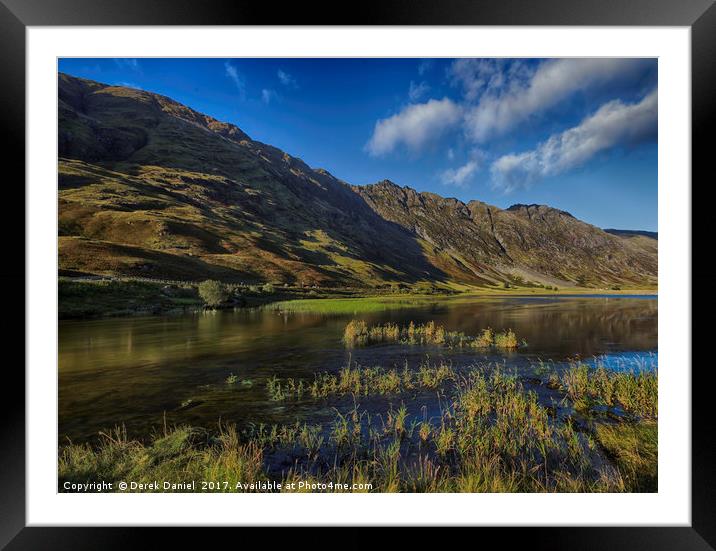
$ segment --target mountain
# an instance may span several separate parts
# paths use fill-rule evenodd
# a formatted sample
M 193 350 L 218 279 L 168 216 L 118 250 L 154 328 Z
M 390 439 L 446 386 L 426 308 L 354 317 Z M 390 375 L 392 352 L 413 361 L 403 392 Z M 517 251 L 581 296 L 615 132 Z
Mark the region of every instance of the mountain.
M 616 235 L 629 242 L 631 246 L 639 248 L 649 254 L 656 256 L 658 255 L 658 233 L 649 231 L 635 230 L 605 229 L 604 231 L 613 235 Z
M 215 120 L 166 97 L 136 89 L 108 85 L 59 74 L 58 182 L 59 188 L 59 261 L 61 274 L 111 274 L 190 280 L 213 278 L 235 281 L 264 281 L 327 285 L 375 286 L 393 282 L 488 285 L 509 282 L 565 285 L 656 284 L 657 260 L 655 251 L 580 221 L 565 212 L 542 205 L 515 205 L 505 210 L 477 201 L 466 203 L 386 182 L 355 187 L 270 145 L 254 141 L 236 126 Z
M 605 232 L 622 237 L 628 238 L 641 236 L 649 238 L 654 240 L 658 240 L 658 233 L 649 231 L 637 230 L 608 229 L 604 229 Z

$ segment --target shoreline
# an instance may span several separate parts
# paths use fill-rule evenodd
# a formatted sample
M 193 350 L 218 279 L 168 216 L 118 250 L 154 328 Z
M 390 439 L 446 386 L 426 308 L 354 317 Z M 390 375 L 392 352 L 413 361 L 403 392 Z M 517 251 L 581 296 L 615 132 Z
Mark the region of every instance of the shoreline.
M 655 373 L 619 373 L 575 363 L 566 371 L 541 372 L 539 379 L 521 377 L 488 364 L 473 364 L 460 374 L 445 364 L 424 364 L 411 370 L 364 368 L 357 366 L 330 379 L 316 372 L 314 385 L 296 388 L 294 379 L 273 379 L 267 385 L 268 400 L 330 404 L 340 395 L 371 396 L 379 400 L 371 405 L 346 405 L 348 409 L 318 423 L 259 425 L 241 429 L 234 424 L 219 421 L 218 430 L 201 425 L 174 424 L 141 437 L 129 437 L 125 426 L 100 433 L 98 438 L 79 444 L 71 441 L 59 447 L 59 491 L 84 482 L 136 480 L 148 484 L 129 491 L 158 491 L 153 481 L 214 480 L 218 468 L 222 481 L 257 480 L 282 483 L 297 480 L 320 482 L 371 482 L 370 490 L 381 492 L 527 492 L 566 491 L 657 492 L 657 381 Z M 451 398 L 452 407 L 427 420 L 416 408 L 404 405 L 421 392 L 439 389 Z M 294 466 L 288 474 L 282 466 L 287 455 Z M 423 469 L 427 464 L 434 475 L 425 480 Z M 475 423 L 476 418 L 495 418 L 493 423 Z M 233 483 L 226 491 L 245 490 Z M 398 410 L 391 403 L 400 399 Z
M 78 320 L 197 313 L 208 309 L 198 295 L 196 282 L 169 282 L 161 280 L 115 279 L 78 279 L 60 277 L 58 281 L 58 320 Z M 308 305 L 312 303 L 329 305 L 331 301 L 339 301 L 385 303 L 410 301 L 437 301 L 487 298 L 570 297 L 631 296 L 658 297 L 658 289 L 641 288 L 627 289 L 612 289 L 573 287 L 556 290 L 537 287 L 497 288 L 470 288 L 460 291 L 445 291 L 437 289 L 434 293 L 426 293 L 354 288 L 350 287 L 328 288 L 278 287 L 270 292 L 262 291 L 258 285 L 235 285 L 235 293 L 230 303 L 214 310 L 230 310 L 268 307 L 272 304 L 290 303 Z

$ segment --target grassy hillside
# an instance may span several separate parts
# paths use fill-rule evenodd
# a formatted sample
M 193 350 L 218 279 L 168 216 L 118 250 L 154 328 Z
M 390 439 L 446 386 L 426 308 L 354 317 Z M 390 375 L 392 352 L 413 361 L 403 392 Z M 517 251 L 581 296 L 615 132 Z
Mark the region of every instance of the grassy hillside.
M 653 286 L 657 278 L 656 252 L 620 237 L 611 235 L 548 207 L 519 207 L 503 210 L 475 201 L 468 204 L 384 183 L 355 188 L 269 145 L 254 141 L 236 127 L 196 112 L 164 96 L 128 88 L 106 85 L 61 74 L 59 78 L 59 264 L 64 273 L 115 275 L 178 280 L 218 279 L 231 282 L 270 282 L 293 285 L 344 285 L 374 287 L 392 283 L 414 284 L 426 280 L 443 286 L 524 284 Z

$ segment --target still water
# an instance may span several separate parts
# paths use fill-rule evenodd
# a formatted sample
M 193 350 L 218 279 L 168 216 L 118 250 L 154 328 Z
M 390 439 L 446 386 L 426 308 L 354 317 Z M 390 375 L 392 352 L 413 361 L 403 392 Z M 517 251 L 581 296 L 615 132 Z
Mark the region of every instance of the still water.
M 141 317 L 59 322 L 59 438 L 81 441 L 97 436 L 98 431 L 124 424 L 131 436 L 141 436 L 162 425 L 165 416 L 169 424 L 187 423 L 214 429 L 219 419 L 242 426 L 254 423 L 318 422 L 340 404 L 304 400 L 298 403 L 269 402 L 264 384 L 271 376 L 312 379 L 317 371 L 337 371 L 350 360 L 366 366 L 417 367 L 420 361 L 445 359 L 457 367 L 476 362 L 499 362 L 517 370 L 526 370 L 537 361 L 561 363 L 578 357 L 593 363 L 595 357 L 616 370 L 624 363 L 640 362 L 655 367 L 657 355 L 657 299 L 653 296 L 591 296 L 587 297 L 521 297 L 423 301 L 415 304 L 386 305 L 385 310 L 362 313 L 357 303 L 356 312 L 294 311 L 274 306 L 264 309 L 210 312 L 164 317 Z M 356 317 L 370 324 L 392 322 L 402 324 L 434 321 L 453 331 L 476 334 L 488 326 L 497 331 L 512 328 L 527 345 L 513 352 L 487 354 L 395 345 L 346 350 L 341 340 L 346 323 Z M 246 384 L 226 385 L 226 378 L 233 373 Z

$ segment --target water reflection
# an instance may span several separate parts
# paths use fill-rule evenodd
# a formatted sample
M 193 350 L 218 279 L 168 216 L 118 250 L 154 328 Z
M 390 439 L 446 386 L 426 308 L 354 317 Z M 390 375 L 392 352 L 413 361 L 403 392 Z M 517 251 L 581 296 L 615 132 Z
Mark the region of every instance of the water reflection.
M 213 427 L 219 418 L 240 422 L 291 422 L 299 415 L 321 415 L 315 404 L 290 405 L 266 402 L 263 381 L 271 376 L 312 378 L 316 371 L 340 369 L 349 354 L 340 343 L 344 326 L 352 316 L 281 312 L 269 310 L 214 312 L 172 317 L 153 317 L 61 322 L 59 328 L 59 435 L 81 440 L 120 422 L 137 431 L 159 424 L 164 411 L 171 422 L 188 422 Z M 509 355 L 486 356 L 434 349 L 387 346 L 351 351 L 353 359 L 363 364 L 390 366 L 417 363 L 428 354 L 433 358 L 444 357 L 458 365 L 479 359 L 504 361 L 519 366 L 537 358 L 559 362 L 569 358 L 649 352 L 657 349 L 657 300 L 653 298 L 594 297 L 584 298 L 531 297 L 527 298 L 478 299 L 468 302 L 437 301 L 417 306 L 357 316 L 372 323 L 436 320 L 448 329 L 473 334 L 488 326 L 497 330 L 511 328 L 529 345 Z M 254 385 L 232 388 L 223 382 L 230 373 L 252 381 Z M 191 399 L 194 407 L 178 410 L 181 403 Z

